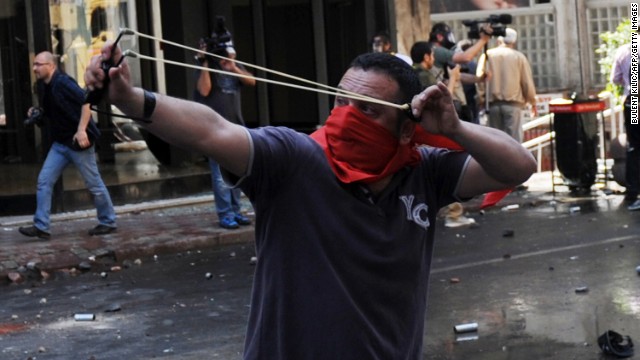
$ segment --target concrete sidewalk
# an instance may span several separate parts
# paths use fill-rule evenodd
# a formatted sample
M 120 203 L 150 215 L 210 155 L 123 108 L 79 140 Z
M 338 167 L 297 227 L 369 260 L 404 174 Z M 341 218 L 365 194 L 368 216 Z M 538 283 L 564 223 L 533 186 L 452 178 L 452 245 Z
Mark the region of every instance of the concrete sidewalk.
M 95 210 L 52 215 L 51 240 L 25 237 L 18 232 L 18 227 L 32 224 L 32 216 L 0 217 L 0 282 L 8 279 L 7 275 L 29 266 L 42 270 L 71 269 L 90 259 L 107 259 L 112 262 L 120 263 L 124 260 L 173 252 L 180 252 L 192 249 L 216 246 L 233 243 L 250 242 L 254 241 L 254 226 L 245 226 L 235 230 L 221 229 L 217 224 L 217 217 L 213 210 L 213 195 L 150 202 L 116 207 L 118 215 L 118 232 L 102 236 L 90 236 L 87 231 L 96 225 Z M 529 190 L 514 192 L 501 201 L 496 207 L 518 204 L 529 204 L 543 202 L 552 200 L 552 186 L 550 172 L 535 174 L 526 184 Z M 466 212 L 478 212 L 482 197 L 478 197 L 464 204 Z M 557 187 L 557 199 L 561 202 L 562 192 L 567 188 Z
M 254 241 L 254 226 L 244 226 L 236 230 L 224 230 L 217 225 L 217 217 L 213 209 L 213 196 L 199 196 L 116 207 L 118 218 L 118 231 L 104 236 L 89 236 L 88 231 L 96 225 L 95 210 L 56 214 L 52 215 L 51 238 L 47 240 L 25 237 L 17 231 L 20 226 L 31 225 L 32 216 L 0 217 L 0 282 L 8 280 L 7 274 L 29 267 L 35 267 L 40 270 L 50 271 L 60 269 L 71 269 L 83 262 L 99 261 L 120 263 L 124 260 L 156 255 L 160 256 L 164 253 L 185 251 L 191 249 L 216 246 L 225 244 Z

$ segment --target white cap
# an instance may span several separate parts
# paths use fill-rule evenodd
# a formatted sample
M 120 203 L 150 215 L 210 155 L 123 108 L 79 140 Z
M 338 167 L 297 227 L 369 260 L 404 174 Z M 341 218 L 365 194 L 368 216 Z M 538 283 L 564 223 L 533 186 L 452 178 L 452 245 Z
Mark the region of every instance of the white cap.
M 506 36 L 502 37 L 504 43 L 507 44 L 513 44 L 516 42 L 517 38 L 517 31 L 511 28 L 506 28 L 505 31 Z
M 236 49 L 235 51 L 234 45 L 232 40 L 229 41 L 224 43 L 226 51 L 229 55 L 234 54 L 236 54 Z

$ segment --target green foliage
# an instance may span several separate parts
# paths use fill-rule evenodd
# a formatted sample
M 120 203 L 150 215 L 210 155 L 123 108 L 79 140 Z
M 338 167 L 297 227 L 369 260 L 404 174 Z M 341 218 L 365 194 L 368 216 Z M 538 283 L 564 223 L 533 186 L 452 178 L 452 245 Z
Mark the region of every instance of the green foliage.
M 600 34 L 600 37 L 603 42 L 594 52 L 602 57 L 598 62 L 600 66 L 600 73 L 608 80 L 612 70 L 615 52 L 619 47 L 628 43 L 631 41 L 631 32 L 630 19 L 624 19 L 618 26 L 615 32 L 607 32 Z M 606 90 L 612 92 L 616 97 L 620 97 L 622 94 L 622 87 L 612 84 L 607 81 L 607 85 Z

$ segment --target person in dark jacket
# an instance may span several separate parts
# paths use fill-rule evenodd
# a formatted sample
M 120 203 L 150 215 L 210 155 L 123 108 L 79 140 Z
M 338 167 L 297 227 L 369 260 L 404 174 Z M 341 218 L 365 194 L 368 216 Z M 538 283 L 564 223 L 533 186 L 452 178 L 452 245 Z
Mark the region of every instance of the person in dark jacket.
M 97 165 L 94 144 L 100 133 L 92 119 L 90 105 L 84 103 L 84 92 L 75 80 L 58 69 L 53 54 L 46 51 L 36 55 L 33 65 L 33 70 L 38 81 L 37 88 L 43 117 L 41 121 L 49 121 L 52 144 L 38 177 L 37 186 L 37 207 L 33 220 L 33 225 L 19 228 L 19 232 L 26 236 L 50 239 L 50 213 L 53 188 L 63 171 L 72 162 L 81 174 L 88 189 L 93 196 L 99 224 L 89 231 L 89 235 L 106 235 L 116 230 L 116 214 L 108 191 L 100 175 Z M 27 115 L 31 118 L 37 108 L 31 107 Z

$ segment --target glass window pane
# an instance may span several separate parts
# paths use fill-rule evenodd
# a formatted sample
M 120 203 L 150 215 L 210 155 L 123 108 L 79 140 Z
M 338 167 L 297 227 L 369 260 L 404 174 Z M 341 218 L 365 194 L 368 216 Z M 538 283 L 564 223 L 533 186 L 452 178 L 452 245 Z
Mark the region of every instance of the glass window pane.
M 52 45 L 54 54 L 59 56 L 60 68 L 77 80 L 80 86 L 84 87 L 84 71 L 91 57 L 100 53 L 100 49 L 106 41 L 116 39 L 119 29 L 126 27 L 137 28 L 131 15 L 136 13 L 130 9 L 135 5 L 135 0 L 49 0 L 50 18 L 52 33 Z M 137 51 L 137 44 L 134 37 L 124 36 L 118 44 L 124 49 L 130 49 Z M 140 72 L 136 62 L 129 62 L 132 67 L 132 76 L 136 84 L 140 84 Z

